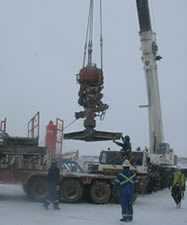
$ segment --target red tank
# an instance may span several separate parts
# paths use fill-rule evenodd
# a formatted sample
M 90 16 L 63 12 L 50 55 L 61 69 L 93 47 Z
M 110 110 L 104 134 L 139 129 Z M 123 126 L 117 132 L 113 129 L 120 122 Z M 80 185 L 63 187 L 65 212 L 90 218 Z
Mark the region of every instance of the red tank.
M 90 65 L 89 67 L 85 67 L 80 70 L 79 77 L 79 82 L 81 83 L 85 83 L 102 84 L 103 82 L 103 74 L 101 69 L 99 69 L 95 66 L 91 67 Z
M 54 121 L 50 121 L 47 127 L 46 132 L 46 145 L 49 153 L 55 153 L 56 151 L 57 134 L 57 126 L 52 122 Z

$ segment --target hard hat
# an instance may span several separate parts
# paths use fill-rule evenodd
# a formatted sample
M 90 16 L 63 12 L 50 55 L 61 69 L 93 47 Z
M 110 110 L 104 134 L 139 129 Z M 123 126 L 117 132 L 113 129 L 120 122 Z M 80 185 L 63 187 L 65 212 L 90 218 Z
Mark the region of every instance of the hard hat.
M 124 167 L 130 167 L 131 165 L 129 161 L 127 160 L 125 160 L 122 165 Z

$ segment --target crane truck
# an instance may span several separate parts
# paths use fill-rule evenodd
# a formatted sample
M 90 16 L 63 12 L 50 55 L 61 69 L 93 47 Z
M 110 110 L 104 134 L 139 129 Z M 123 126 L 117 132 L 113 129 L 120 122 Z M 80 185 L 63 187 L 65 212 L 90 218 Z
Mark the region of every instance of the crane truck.
M 164 141 L 163 126 L 161 108 L 157 66 L 157 62 L 162 58 L 158 54 L 158 46 L 156 42 L 156 33 L 152 31 L 152 28 L 150 15 L 149 4 L 148 0 L 136 0 L 137 11 L 140 30 L 140 36 L 142 56 L 142 61 L 144 66 L 144 70 L 146 79 L 148 103 L 149 104 L 140 106 L 148 109 L 149 125 L 149 137 L 150 143 L 149 147 L 143 151 L 135 151 L 131 152 L 128 158 L 132 164 L 136 169 L 137 176 L 138 182 L 137 188 L 138 192 L 143 193 L 155 191 L 168 186 L 169 183 L 176 164 L 176 157 L 174 153 L 169 144 Z M 92 171 L 92 169 L 101 173 L 112 173 L 114 174 L 121 169 L 123 160 L 122 161 L 121 152 L 109 151 L 102 151 L 100 157 L 100 162 L 97 166 L 90 167 Z
M 148 103 L 145 107 L 148 109 L 149 121 L 149 134 L 150 144 L 149 148 L 142 151 L 132 151 L 128 156 L 130 161 L 136 170 L 137 176 L 137 192 L 144 193 L 155 191 L 168 186 L 172 174 L 175 168 L 175 156 L 173 151 L 168 144 L 164 140 L 160 98 L 157 67 L 157 61 L 162 58 L 158 55 L 158 47 L 156 41 L 156 35 L 152 30 L 148 0 L 136 0 L 137 11 L 140 30 L 140 35 L 142 55 L 142 61 L 143 61 L 147 87 Z M 87 177 L 90 182 L 88 186 L 91 191 L 90 192 L 95 202 L 103 203 L 108 201 L 112 188 L 112 181 L 115 176 L 122 168 L 123 157 L 121 151 L 101 151 L 98 164 L 89 166 L 90 170 L 89 171 L 93 177 Z M 115 139 L 115 137 L 120 139 L 123 134 L 117 133 L 109 136 L 108 140 Z M 74 133 L 64 135 L 65 139 L 81 139 L 77 137 L 72 138 L 76 134 Z M 92 138 L 92 141 L 98 141 L 98 139 Z M 83 139 L 87 141 L 91 139 Z M 68 178 L 66 180 L 68 183 Z

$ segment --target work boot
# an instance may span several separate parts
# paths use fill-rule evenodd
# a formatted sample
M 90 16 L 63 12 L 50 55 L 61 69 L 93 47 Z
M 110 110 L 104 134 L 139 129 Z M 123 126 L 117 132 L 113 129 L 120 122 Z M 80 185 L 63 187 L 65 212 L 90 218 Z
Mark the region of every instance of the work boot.
M 122 216 L 124 217 L 119 220 L 122 222 L 127 222 L 127 217 L 126 216 Z
M 180 201 L 177 205 L 177 208 L 181 208 L 181 203 Z
M 132 216 L 128 216 L 127 220 L 130 222 L 134 219 L 133 218 Z
M 46 200 L 43 205 L 46 210 L 48 210 L 49 204 Z
M 56 210 L 60 210 L 59 204 L 58 203 L 54 203 L 54 209 Z

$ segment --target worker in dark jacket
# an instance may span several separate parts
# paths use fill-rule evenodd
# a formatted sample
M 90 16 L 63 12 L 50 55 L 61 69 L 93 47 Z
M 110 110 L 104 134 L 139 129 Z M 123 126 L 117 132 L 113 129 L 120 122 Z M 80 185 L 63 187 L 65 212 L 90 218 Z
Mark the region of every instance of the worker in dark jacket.
M 53 205 L 55 210 L 56 209 L 60 209 L 59 206 L 59 198 L 57 192 L 57 188 L 59 184 L 60 178 L 60 171 L 57 165 L 57 163 L 56 161 L 52 161 L 51 165 L 48 171 L 48 197 L 44 203 L 44 206 L 47 210 L 51 202 Z
M 130 169 L 131 165 L 128 160 L 125 160 L 123 164 L 123 170 L 122 172 L 118 174 L 117 178 L 115 180 L 115 184 L 118 184 L 120 187 L 120 202 L 122 210 L 122 219 L 121 217 L 120 221 L 128 222 L 133 220 L 133 200 L 135 185 L 135 173 Z
M 115 140 L 113 140 L 113 142 L 121 147 L 122 147 L 121 150 L 123 156 L 127 159 L 130 157 L 128 157 L 130 152 L 131 152 L 131 145 L 130 138 L 127 134 L 124 138 L 122 135 L 121 140 L 122 138 L 122 142 L 119 142 Z

